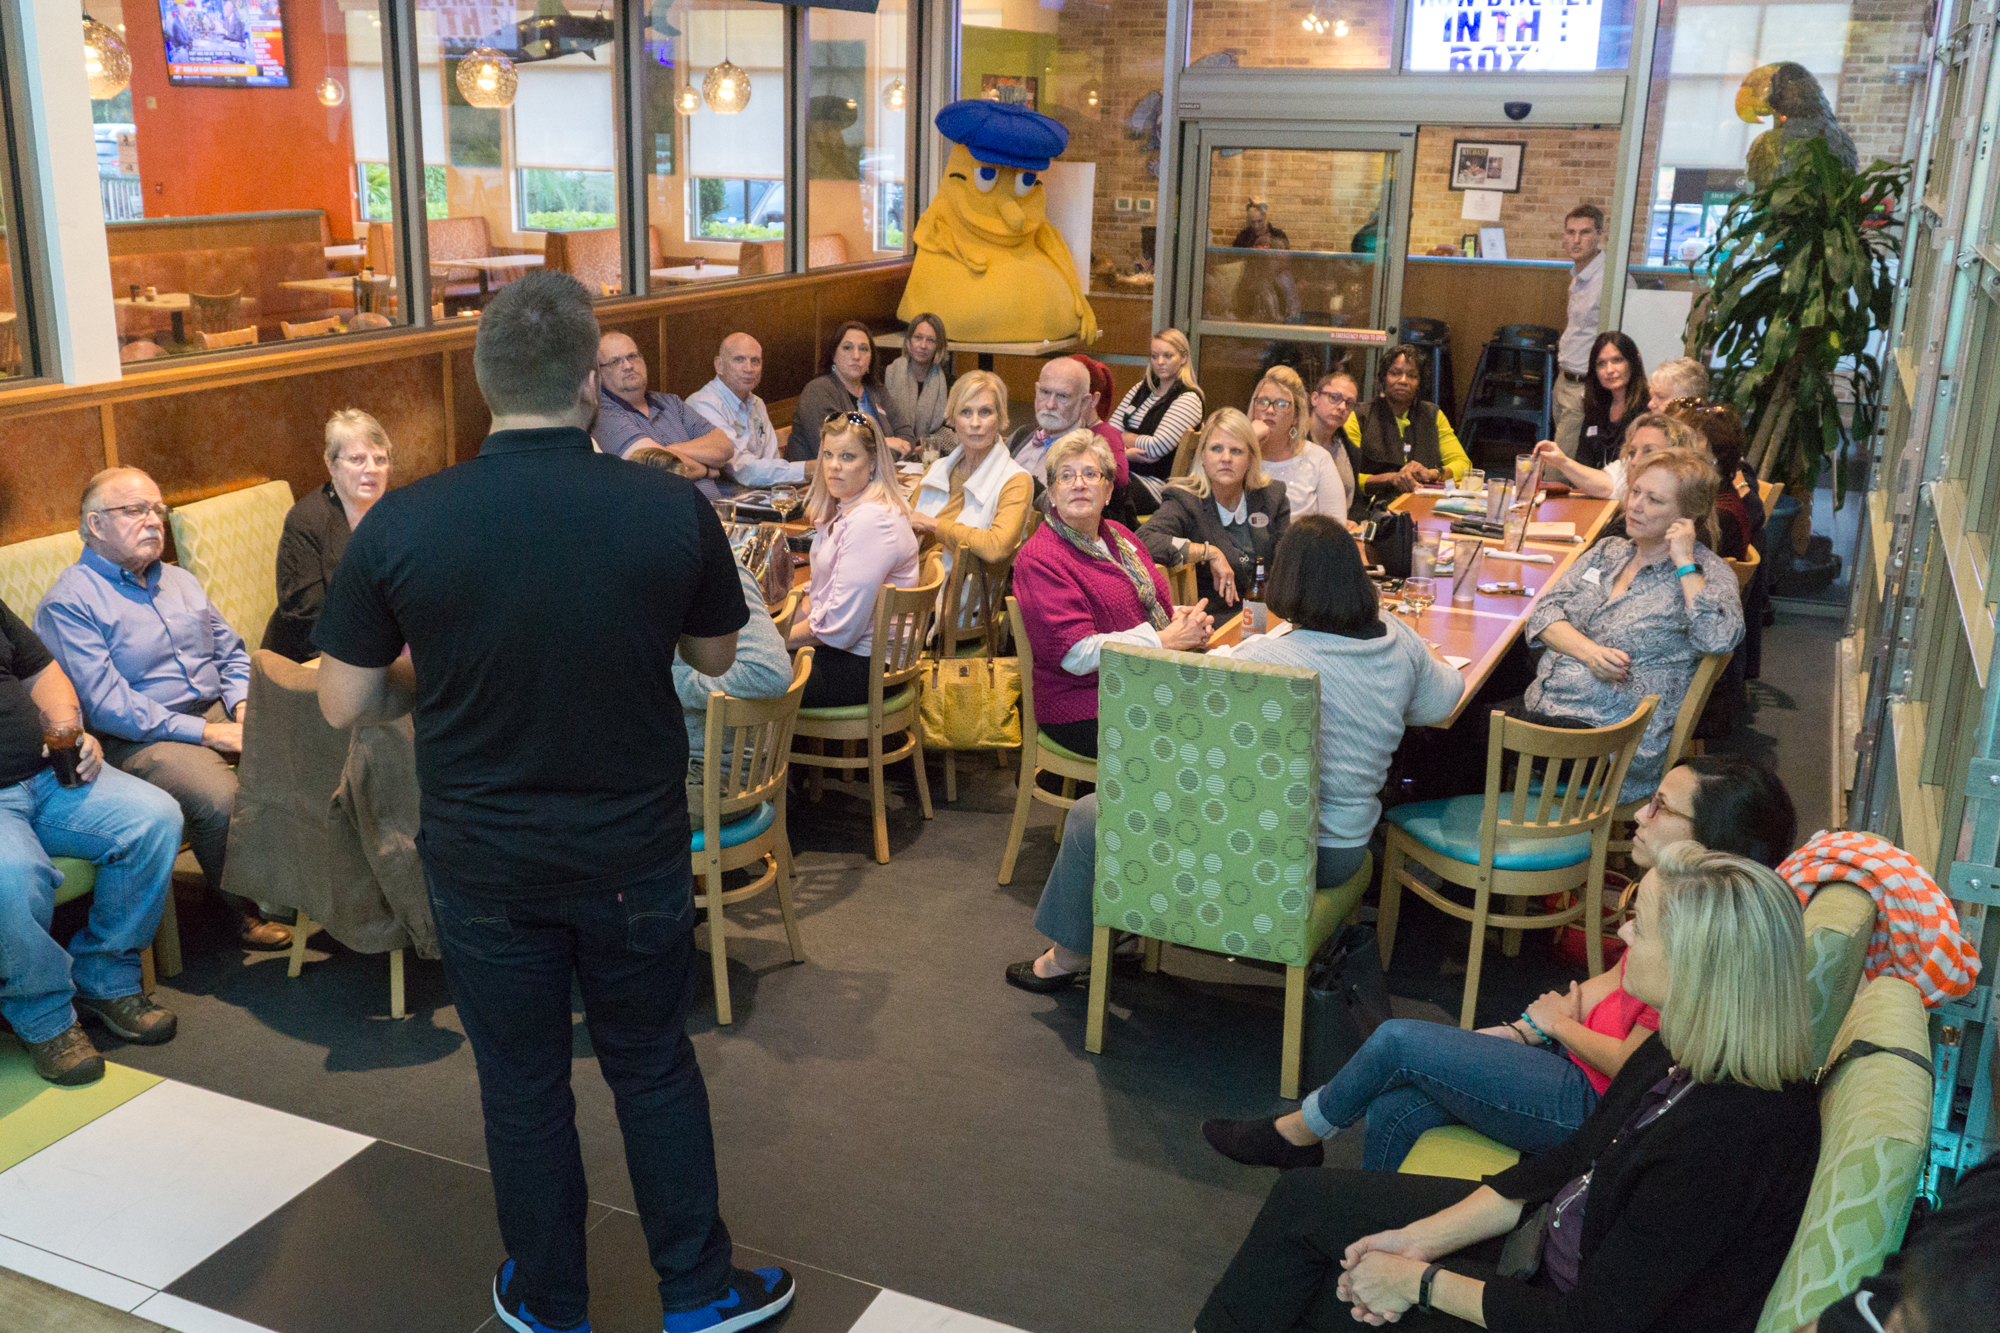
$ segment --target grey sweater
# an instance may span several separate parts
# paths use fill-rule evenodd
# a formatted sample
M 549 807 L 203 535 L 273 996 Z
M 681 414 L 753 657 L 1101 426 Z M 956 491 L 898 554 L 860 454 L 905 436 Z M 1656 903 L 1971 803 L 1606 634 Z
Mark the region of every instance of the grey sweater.
M 683 707 L 689 739 L 690 761 L 699 760 L 704 754 L 707 703 L 710 692 L 717 690 L 739 698 L 773 698 L 781 696 L 790 688 L 793 662 L 771 616 L 764 612 L 764 593 L 754 574 L 739 564 L 737 570 L 746 606 L 750 608 L 749 620 L 738 633 L 735 662 L 720 676 L 702 675 L 677 656 L 672 667 L 676 691 Z
M 1378 796 L 1407 725 L 1429 725 L 1445 718 L 1458 703 L 1464 684 L 1458 672 L 1431 655 L 1422 639 L 1393 615 L 1383 615 L 1387 634 L 1367 640 L 1297 629 L 1277 637 L 1253 636 L 1234 650 L 1236 658 L 1308 668 L 1320 674 L 1320 845 L 1328 848 L 1366 845 L 1382 811 Z

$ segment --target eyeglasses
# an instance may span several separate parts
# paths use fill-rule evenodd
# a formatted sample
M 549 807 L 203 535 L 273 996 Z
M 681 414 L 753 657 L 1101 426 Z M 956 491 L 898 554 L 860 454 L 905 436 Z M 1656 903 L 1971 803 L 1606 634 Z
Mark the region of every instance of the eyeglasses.
M 1328 391 L 1319 391 L 1315 396 L 1323 398 L 1333 405 L 1351 407 L 1357 401 L 1355 397 L 1348 395 L 1335 393 Z
M 1251 405 L 1256 410 L 1276 411 L 1292 407 L 1294 402 L 1288 397 L 1259 397 L 1253 399 Z
M 122 506 L 107 506 L 96 512 L 118 515 L 122 518 L 135 519 L 142 519 L 150 514 L 164 520 L 168 517 L 170 510 L 166 504 L 154 502 L 134 504 Z
M 1054 479 L 1060 485 L 1068 485 L 1078 483 L 1094 484 L 1106 479 L 1104 473 L 1094 468 L 1065 468 L 1056 473 Z
M 1656 818 L 1662 813 L 1669 814 L 1688 822 L 1693 823 L 1693 814 L 1675 809 L 1666 803 L 1660 790 L 1656 790 L 1641 811 L 1649 818 Z
M 363 454 L 355 455 L 344 454 L 336 456 L 335 462 L 357 469 L 366 469 L 371 467 L 387 470 L 391 465 L 390 459 L 384 454 Z
M 600 369 L 617 369 L 629 365 L 643 364 L 643 358 L 638 352 L 634 353 L 600 362 Z

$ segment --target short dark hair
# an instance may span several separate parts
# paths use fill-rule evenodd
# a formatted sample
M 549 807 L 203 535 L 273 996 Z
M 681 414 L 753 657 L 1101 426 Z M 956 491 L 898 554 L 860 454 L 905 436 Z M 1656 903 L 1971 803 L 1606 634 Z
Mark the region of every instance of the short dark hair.
M 1378 381 L 1385 381 L 1389 371 L 1399 360 L 1407 360 L 1419 381 L 1418 397 L 1422 397 L 1425 386 L 1425 358 L 1414 345 L 1399 342 L 1386 349 L 1381 356 L 1377 371 Z
M 1304 630 L 1351 635 L 1379 619 L 1379 598 L 1374 584 L 1368 577 L 1356 542 L 1343 524 L 1326 515 L 1310 515 L 1293 520 L 1273 552 L 1266 585 L 1266 602 L 1272 614 Z
M 850 331 L 859 331 L 868 341 L 870 349 L 870 363 L 862 378 L 866 384 L 880 383 L 874 352 L 874 335 L 865 324 L 851 319 L 839 325 L 832 333 L 825 346 L 821 362 L 824 372 L 831 372 L 835 355 L 842 342 Z
M 579 386 L 596 368 L 600 330 L 586 288 L 570 274 L 539 267 L 506 284 L 481 313 L 474 351 L 474 371 L 478 386 L 493 415 L 555 415 L 575 404 Z
M 1600 234 L 1604 229 L 1605 221 L 1603 211 L 1594 204 L 1585 203 L 1571 209 L 1565 218 L 1565 222 L 1579 218 L 1585 218 L 1591 221 Z
M 1738 754 L 1692 756 L 1682 762 L 1697 779 L 1691 821 L 1694 840 L 1710 850 L 1740 855 L 1773 869 L 1796 847 L 1797 819 L 1794 804 L 1782 781 L 1765 766 Z
M 1725 483 L 1733 486 L 1736 473 L 1744 457 L 1746 445 L 1741 417 L 1732 405 L 1700 399 L 1681 398 L 1671 401 L 1664 410 L 1665 414 L 1683 422 L 1699 432 L 1716 462 L 1718 473 Z

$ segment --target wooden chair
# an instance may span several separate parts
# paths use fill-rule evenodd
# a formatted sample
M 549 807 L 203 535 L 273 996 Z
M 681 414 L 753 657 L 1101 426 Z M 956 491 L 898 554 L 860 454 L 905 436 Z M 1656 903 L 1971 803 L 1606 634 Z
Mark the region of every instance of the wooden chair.
M 289 340 L 330 335 L 342 332 L 341 320 L 337 315 L 320 320 L 300 323 L 294 323 L 281 320 L 280 327 L 283 338 Z
M 946 581 L 938 624 L 936 658 L 1000 655 L 1004 623 L 993 612 L 1004 614 L 1004 593 L 1011 575 L 1012 559 L 990 565 L 960 550 Z M 956 801 L 956 750 L 943 749 L 946 802 Z
M 160 922 L 153 941 L 140 955 L 142 992 L 149 995 L 155 991 L 157 978 L 170 978 L 180 974 L 182 967 L 177 915 L 170 875 Z M 58 906 L 94 893 L 96 866 L 90 861 L 62 856 L 50 856 L 51 863 L 61 877 L 53 902 Z
M 1772 508 L 1785 491 L 1785 485 L 1781 483 L 1760 480 L 1758 484 L 1760 498 L 1767 516 L 1771 513 Z
M 198 335 L 203 332 L 219 334 L 235 330 L 237 313 L 241 298 L 241 288 L 222 294 L 190 293 L 190 304 L 185 319 L 187 327 Z
M 1184 561 L 1180 564 L 1164 567 L 1174 606 L 1193 606 L 1198 599 L 1197 566 L 1193 561 Z
M 1484 794 L 1413 803 L 1389 810 L 1378 933 L 1384 967 L 1392 956 L 1402 891 L 1406 887 L 1440 910 L 1472 925 L 1460 1026 L 1472 1029 L 1487 927 L 1509 931 L 1561 928 L 1579 920 L 1600 924 L 1603 877 L 1621 784 L 1659 699 L 1648 694 L 1629 717 L 1608 727 L 1580 730 L 1543 727 L 1493 712 Z M 1493 895 L 1520 900 L 1576 892 L 1578 901 L 1567 908 L 1542 915 L 1492 912 Z M 1454 901 L 1404 869 L 1404 859 L 1414 859 L 1446 883 L 1474 890 L 1470 907 Z M 1601 930 L 1585 927 L 1586 952 L 1591 976 L 1603 970 Z M 1510 791 L 1505 755 L 1516 753 Z M 1546 760 L 1548 771 L 1535 778 L 1536 759 Z
M 726 967 L 724 908 L 775 887 L 794 963 L 805 959 L 791 896 L 793 864 L 786 823 L 786 798 L 791 740 L 815 653 L 807 647 L 795 657 L 793 683 L 785 695 L 772 699 L 740 699 L 717 691 L 709 694 L 703 757 L 697 764 L 699 787 L 690 773 L 689 800 L 699 796 L 698 825 L 692 836 L 693 871 L 703 888 L 694 903 L 707 911 L 709 942 L 719 1025 L 731 1025 L 733 1018 Z M 762 863 L 767 868 L 743 888 L 723 890 L 723 873 Z
M 776 610 L 771 612 L 773 621 L 781 638 L 789 639 L 804 592 L 804 588 L 794 588 L 785 598 Z
M 889 862 L 884 767 L 908 757 L 912 762 L 922 818 L 934 817 L 924 764 L 920 711 L 922 653 L 934 619 L 941 578 L 909 590 L 886 584 L 878 591 L 870 659 L 868 703 L 857 706 L 800 709 L 794 737 L 817 741 L 816 752 L 793 751 L 791 761 L 814 769 L 813 796 L 819 797 L 821 770 L 867 771 L 870 784 L 876 861 Z M 825 741 L 866 741 L 866 756 L 826 753 Z M 887 736 L 907 732 L 906 740 L 891 751 L 886 747 Z
M 204 330 L 196 330 L 195 337 L 202 350 L 212 350 L 237 346 L 254 345 L 259 341 L 257 328 L 253 325 L 215 333 Z
M 1724 558 L 1735 577 L 1740 594 L 1746 589 L 1753 578 L 1761 561 L 1761 557 L 1757 549 L 1753 546 L 1749 548 L 1747 558 L 1740 560 Z
M 1097 783 L 1098 763 L 1063 747 L 1041 732 L 1036 721 L 1033 694 L 1033 655 L 1017 599 L 1011 596 L 1006 599 L 1007 614 L 1017 652 L 1021 691 L 1022 743 L 1016 805 L 997 882 L 1008 885 L 1024 838 L 1031 802 L 1038 801 L 1054 807 L 1063 815 L 1075 804 L 1077 782 Z M 1037 777 L 1044 771 L 1062 778 L 1061 795 L 1040 788 Z M 1061 840 L 1063 819 L 1059 816 L 1055 833 L 1056 842 Z
M 1706 654 L 1700 659 L 1678 711 L 1662 769 L 1663 774 L 1679 764 L 1691 754 L 1701 754 L 1701 743 L 1693 735 L 1715 686 L 1731 661 L 1733 652 Z M 1629 852 L 1631 844 L 1628 828 L 1650 796 L 1620 804 L 1614 820 L 1611 852 L 1622 855 Z

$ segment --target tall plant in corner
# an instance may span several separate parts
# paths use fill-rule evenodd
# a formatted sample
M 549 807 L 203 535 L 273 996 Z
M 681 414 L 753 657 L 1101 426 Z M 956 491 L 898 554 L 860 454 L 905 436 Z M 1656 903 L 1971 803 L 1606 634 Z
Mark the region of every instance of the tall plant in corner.
M 1748 458 L 1762 477 L 1810 489 L 1829 460 L 1835 462 L 1836 505 L 1845 495 L 1847 448 L 1875 431 L 1882 365 L 1871 344 L 1889 325 L 1893 306 L 1897 206 L 1911 179 L 1908 165 L 1879 161 L 1857 172 L 1838 161 L 1819 138 L 1788 146 L 1785 174 L 1732 202 L 1705 267 L 1710 290 L 1691 318 L 1687 341 L 1690 354 L 1714 367 L 1713 397 L 1735 404 L 1752 436 Z

